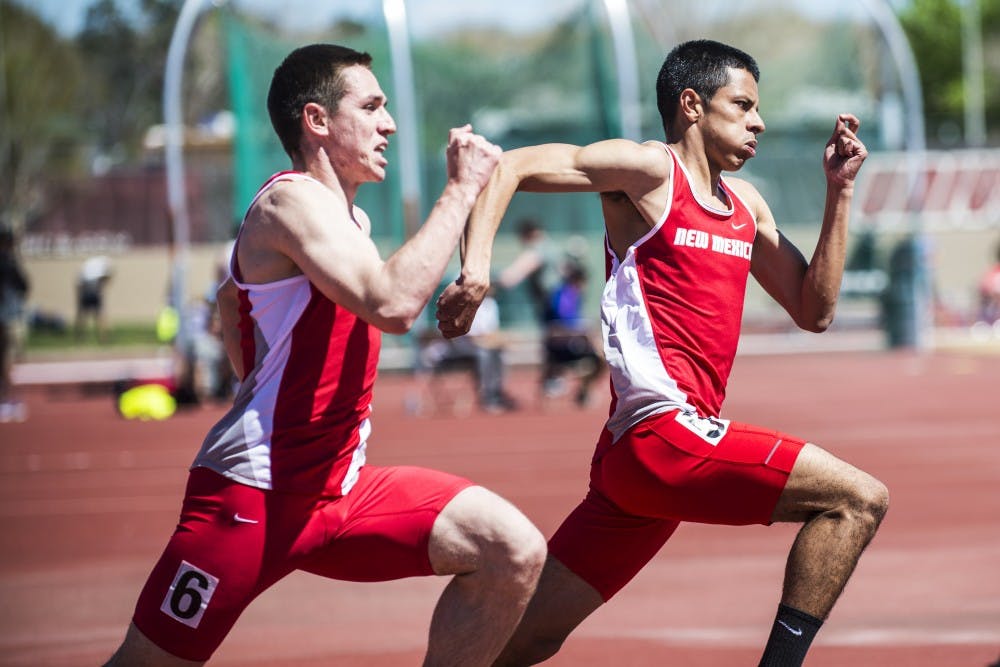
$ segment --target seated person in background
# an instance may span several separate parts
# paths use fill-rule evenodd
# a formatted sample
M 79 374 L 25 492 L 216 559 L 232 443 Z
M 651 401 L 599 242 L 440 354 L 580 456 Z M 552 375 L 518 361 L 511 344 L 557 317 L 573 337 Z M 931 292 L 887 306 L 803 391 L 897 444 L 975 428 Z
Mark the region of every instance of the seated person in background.
M 468 333 L 460 337 L 452 339 L 443 339 L 434 328 L 419 340 L 416 371 L 419 387 L 412 397 L 410 410 L 417 413 L 422 412 L 424 399 L 440 392 L 433 386 L 435 378 L 444 372 L 455 369 L 472 371 L 476 382 L 476 394 L 480 408 L 488 412 L 501 412 L 517 409 L 517 403 L 504 388 L 505 366 L 503 357 L 504 339 L 500 331 L 499 308 L 491 290 L 477 312 Z
M 544 332 L 542 382 L 544 396 L 551 397 L 561 393 L 562 373 L 569 368 L 580 366 L 584 369 L 575 397 L 576 404 L 584 406 L 588 399 L 591 385 L 600 375 L 604 367 L 604 361 L 594 345 L 590 323 L 581 314 L 584 300 L 587 275 L 585 267 L 572 261 L 566 268 L 564 280 L 555 289 L 550 297 L 546 324 Z

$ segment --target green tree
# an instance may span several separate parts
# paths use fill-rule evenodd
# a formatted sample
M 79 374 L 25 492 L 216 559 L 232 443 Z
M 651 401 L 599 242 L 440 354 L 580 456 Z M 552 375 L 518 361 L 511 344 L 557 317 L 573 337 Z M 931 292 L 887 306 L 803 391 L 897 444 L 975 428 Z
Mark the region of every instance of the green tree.
M 134 157 L 141 148 L 142 138 L 147 128 L 162 119 L 161 102 L 164 68 L 171 31 L 176 20 L 178 4 L 164 0 L 142 0 L 139 17 L 125 16 L 115 0 L 99 0 L 87 10 L 83 26 L 76 41 L 87 67 L 88 93 L 81 103 L 86 125 L 91 131 L 99 152 L 112 155 L 118 161 Z
M 0 212 L 5 222 L 20 232 L 28 218 L 37 212 L 46 198 L 49 178 L 74 168 L 78 133 L 76 104 L 81 67 L 72 45 L 61 38 L 30 11 L 8 0 L 0 0 L 0 145 Z
M 900 13 L 899 17 L 914 53 L 920 73 L 930 141 L 954 141 L 960 134 L 964 119 L 965 93 L 963 66 L 962 22 L 961 3 L 954 0 L 911 0 Z M 986 111 L 988 129 L 995 135 L 1000 125 L 1000 49 L 1000 0 L 966 0 L 978 3 L 981 15 L 982 37 L 985 51 Z

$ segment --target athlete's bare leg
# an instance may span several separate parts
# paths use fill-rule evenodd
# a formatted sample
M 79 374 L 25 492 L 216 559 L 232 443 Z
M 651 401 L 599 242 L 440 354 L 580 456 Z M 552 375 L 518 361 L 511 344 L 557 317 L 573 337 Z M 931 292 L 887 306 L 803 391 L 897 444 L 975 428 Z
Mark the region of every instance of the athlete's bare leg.
M 513 635 L 494 665 L 499 666 L 520 666 L 537 664 L 556 654 L 569 634 L 586 618 L 603 604 L 600 594 L 591 586 L 550 555 L 547 559 L 536 590 L 521 621 Z
M 845 586 L 865 548 L 873 537 L 888 507 L 888 491 L 880 481 L 814 445 L 806 444 L 799 455 L 773 516 L 775 522 L 804 522 L 791 548 L 786 567 L 781 603 L 821 619 L 826 619 Z
M 181 659 L 161 649 L 142 634 L 134 624 L 130 624 L 124 641 L 121 646 L 104 667 L 195 667 L 206 664 L 203 662 L 196 662 Z
M 462 491 L 447 505 L 434 523 L 429 550 L 432 567 L 438 575 L 455 575 L 442 594 L 432 616 L 425 666 L 465 666 L 490 665 L 506 643 L 517 625 L 535 589 L 545 558 L 546 544 L 539 530 L 511 504 L 482 487 L 471 487 Z

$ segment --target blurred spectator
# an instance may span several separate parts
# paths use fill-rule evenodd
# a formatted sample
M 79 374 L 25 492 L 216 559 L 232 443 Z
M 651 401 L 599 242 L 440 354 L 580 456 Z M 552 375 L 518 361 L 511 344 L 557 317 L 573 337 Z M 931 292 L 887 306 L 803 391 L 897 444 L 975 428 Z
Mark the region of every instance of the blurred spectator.
M 600 375 L 604 367 L 603 357 L 597 352 L 594 343 L 594 333 L 589 321 L 582 316 L 587 278 L 586 270 L 580 263 L 571 261 L 566 265 L 564 281 L 556 287 L 550 298 L 544 338 L 544 353 L 542 373 L 543 394 L 547 397 L 559 395 L 564 387 L 563 375 L 567 370 L 577 369 L 581 371 L 579 385 L 575 394 L 575 401 L 582 406 L 587 403 L 591 386 Z
M 512 262 L 498 276 L 497 285 L 503 289 L 511 289 L 524 282 L 533 305 L 538 323 L 543 327 L 548 319 L 548 309 L 551 292 L 559 278 L 558 263 L 553 249 L 542 227 L 534 219 L 526 218 L 521 220 L 518 226 L 518 236 L 521 246 L 521 251 Z
M 22 401 L 15 400 L 11 375 L 13 363 L 19 353 L 24 329 L 25 304 L 29 286 L 29 282 L 18 257 L 15 236 L 11 229 L 5 227 L 0 230 L 0 422 L 23 421 L 27 415 L 26 408 Z
M 78 339 L 82 337 L 88 319 L 92 320 L 96 333 L 97 340 L 102 343 L 107 342 L 107 326 L 104 309 L 104 290 L 112 275 L 110 260 L 105 256 L 95 256 L 87 259 L 81 267 L 77 281 L 77 305 L 75 327 L 75 334 Z
M 995 263 L 985 272 L 978 285 L 979 299 L 979 320 L 991 325 L 995 325 L 1000 322 L 1000 243 L 997 244 Z
M 444 373 L 454 370 L 470 371 L 475 379 L 477 400 L 482 410 L 495 413 L 517 409 L 517 403 L 505 389 L 504 339 L 500 330 L 499 308 L 491 290 L 482 303 L 467 334 L 453 339 L 443 339 L 435 329 L 429 329 L 425 335 L 420 337 L 416 370 L 418 386 L 408 401 L 408 409 L 415 414 L 427 411 L 425 404 L 428 398 L 440 399 L 441 390 L 435 383 Z
M 217 255 L 213 280 L 207 287 L 203 297 L 185 308 L 184 315 L 180 324 L 184 327 L 183 347 L 180 351 L 180 367 L 175 394 L 179 405 L 200 404 L 203 400 L 226 401 L 232 396 L 236 376 L 223 347 L 221 324 L 216 299 L 217 289 L 229 276 L 229 262 L 234 244 L 230 241 Z

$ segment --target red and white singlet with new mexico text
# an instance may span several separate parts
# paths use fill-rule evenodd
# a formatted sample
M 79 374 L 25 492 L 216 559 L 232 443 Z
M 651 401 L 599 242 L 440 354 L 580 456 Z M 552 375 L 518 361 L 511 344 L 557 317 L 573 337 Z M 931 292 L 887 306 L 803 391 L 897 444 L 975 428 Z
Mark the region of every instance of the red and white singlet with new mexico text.
M 241 346 L 246 374 L 242 379 L 232 409 L 210 430 L 192 467 L 203 466 L 241 483 L 260 488 L 299 493 L 325 492 L 337 496 L 348 493 L 365 461 L 365 444 L 371 429 L 369 417 L 382 333 L 342 306 L 328 299 L 303 275 L 264 284 L 243 283 L 234 248 L 230 266 L 234 282 L 239 289 Z M 313 180 L 300 172 L 281 172 L 271 177 L 258 192 L 248 210 L 269 187 L 282 180 Z
M 751 212 L 730 187 L 720 180 L 720 193 L 729 203 L 729 210 L 719 210 L 700 201 L 690 187 L 690 177 L 677 155 L 664 144 L 673 161 L 670 196 L 658 224 L 629 248 L 620 262 L 608 246 L 608 280 L 601 299 L 602 325 L 612 385 L 612 407 L 607 426 L 615 441 L 630 427 L 649 416 L 678 408 L 708 416 L 718 416 L 737 346 L 756 224 Z

